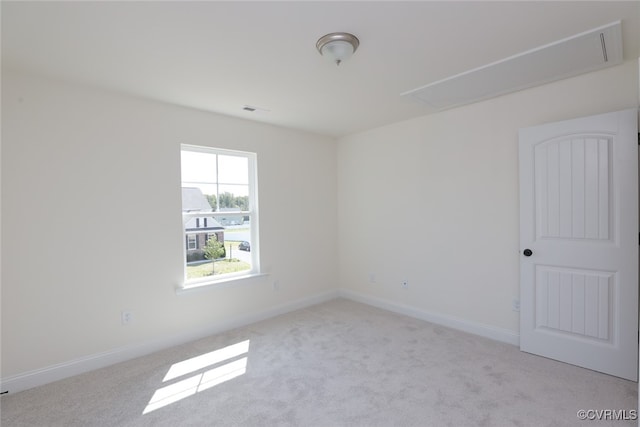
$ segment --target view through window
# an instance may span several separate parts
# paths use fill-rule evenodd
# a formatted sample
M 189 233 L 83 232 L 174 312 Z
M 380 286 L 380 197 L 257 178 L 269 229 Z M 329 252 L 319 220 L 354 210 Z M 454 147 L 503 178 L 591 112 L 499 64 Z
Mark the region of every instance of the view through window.
M 256 157 L 254 153 L 250 153 L 183 145 L 181 149 L 182 207 L 184 233 L 185 271 L 185 285 L 219 280 L 258 272 L 256 236 L 257 236 Z

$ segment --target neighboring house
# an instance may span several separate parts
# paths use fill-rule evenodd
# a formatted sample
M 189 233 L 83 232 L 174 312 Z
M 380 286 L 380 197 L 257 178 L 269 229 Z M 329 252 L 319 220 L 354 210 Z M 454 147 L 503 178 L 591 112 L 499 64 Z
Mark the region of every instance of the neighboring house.
M 215 218 L 203 216 L 189 219 L 185 226 L 185 240 L 187 259 L 189 261 L 194 261 L 204 258 L 202 250 L 211 236 L 215 235 L 220 242 L 224 243 L 224 228 Z M 183 212 L 211 212 L 212 208 L 204 195 L 199 188 L 191 187 L 182 187 L 182 208 Z
M 221 217 L 219 220 L 220 223 L 225 226 L 236 225 L 243 225 L 245 220 L 244 215 L 228 215 L 230 216 Z M 220 208 L 219 211 L 224 212 L 237 213 L 240 208 Z

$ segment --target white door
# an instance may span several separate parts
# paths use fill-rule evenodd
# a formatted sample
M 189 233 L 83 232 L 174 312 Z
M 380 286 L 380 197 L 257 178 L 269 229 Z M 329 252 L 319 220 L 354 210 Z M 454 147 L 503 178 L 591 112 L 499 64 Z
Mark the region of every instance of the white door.
M 638 112 L 634 109 L 527 128 L 519 131 L 520 178 L 520 289 L 521 295 L 520 346 L 521 350 L 635 381 L 638 373 L 638 222 Z

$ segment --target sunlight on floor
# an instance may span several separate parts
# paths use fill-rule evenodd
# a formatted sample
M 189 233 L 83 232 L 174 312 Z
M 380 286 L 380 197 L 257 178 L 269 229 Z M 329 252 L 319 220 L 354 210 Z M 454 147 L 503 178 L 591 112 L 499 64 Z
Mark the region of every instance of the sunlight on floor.
M 165 382 L 196 371 L 233 358 L 243 354 L 248 353 L 249 347 L 249 340 L 248 340 L 208 353 L 180 362 L 173 364 L 162 381 Z
M 174 364 L 165 375 L 163 382 L 169 381 L 225 362 L 224 364 L 179 381 L 167 386 L 157 389 L 143 412 L 143 415 L 191 396 L 242 375 L 246 372 L 248 358 L 246 357 L 249 350 L 249 339 L 242 342 Z M 244 354 L 244 357 L 235 360 L 231 360 Z

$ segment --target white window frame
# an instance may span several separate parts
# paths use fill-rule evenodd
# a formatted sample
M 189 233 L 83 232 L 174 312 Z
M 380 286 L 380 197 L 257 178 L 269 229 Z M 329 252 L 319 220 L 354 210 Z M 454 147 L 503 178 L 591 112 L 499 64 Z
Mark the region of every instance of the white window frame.
M 187 238 L 187 250 L 196 250 L 197 248 L 197 237 L 195 234 L 185 233 L 185 234 Z M 191 243 L 193 242 L 193 247 L 191 247 Z M 193 240 L 190 238 L 193 237 Z
M 187 279 L 186 248 L 183 243 L 183 282 L 178 290 L 185 290 L 213 285 L 218 285 L 229 282 L 262 275 L 260 270 L 259 241 L 258 189 L 257 174 L 257 153 L 182 144 L 181 144 L 180 154 L 185 151 L 231 156 L 237 156 L 247 158 L 248 162 L 248 193 L 249 207 L 247 211 L 201 212 L 182 212 L 182 237 L 202 231 L 187 231 L 185 226 L 191 218 L 202 217 L 222 218 L 231 214 L 249 217 L 251 245 L 251 269 L 239 272 L 194 279 Z

